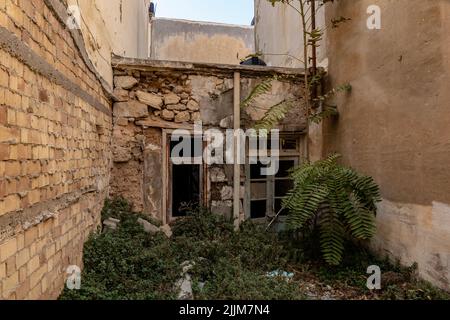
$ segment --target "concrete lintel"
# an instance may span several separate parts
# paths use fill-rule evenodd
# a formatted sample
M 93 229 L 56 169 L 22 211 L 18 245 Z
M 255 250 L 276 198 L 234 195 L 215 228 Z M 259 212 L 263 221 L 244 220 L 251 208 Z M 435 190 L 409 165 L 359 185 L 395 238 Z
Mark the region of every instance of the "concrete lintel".
M 114 56 L 112 60 L 113 69 L 123 70 L 125 69 L 139 71 L 181 71 L 186 73 L 203 74 L 209 74 L 213 73 L 218 74 L 229 74 L 231 78 L 235 72 L 240 72 L 241 76 L 254 77 L 268 77 L 274 75 L 282 76 L 294 79 L 298 81 L 304 81 L 304 69 L 260 66 L 237 65 L 202 63 L 186 62 L 159 60 L 127 58 L 123 57 Z

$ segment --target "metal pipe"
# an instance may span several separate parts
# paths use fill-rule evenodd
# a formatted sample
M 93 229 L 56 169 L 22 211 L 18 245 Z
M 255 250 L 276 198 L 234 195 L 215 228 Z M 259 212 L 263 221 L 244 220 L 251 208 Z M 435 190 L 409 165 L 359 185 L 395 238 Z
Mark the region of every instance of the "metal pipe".
M 241 173 L 239 161 L 241 149 L 240 151 L 239 135 L 238 133 L 241 125 L 240 120 L 241 113 L 240 108 L 241 99 L 240 94 L 240 72 L 234 72 L 234 110 L 233 114 L 234 122 L 234 165 L 233 184 L 233 212 L 234 226 L 237 231 L 239 229 L 240 221 L 240 195 Z

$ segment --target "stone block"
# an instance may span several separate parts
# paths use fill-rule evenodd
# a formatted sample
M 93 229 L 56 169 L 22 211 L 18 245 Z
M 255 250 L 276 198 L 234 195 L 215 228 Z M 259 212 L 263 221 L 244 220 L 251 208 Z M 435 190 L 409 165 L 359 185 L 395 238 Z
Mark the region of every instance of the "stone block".
M 199 111 L 199 105 L 196 101 L 192 100 L 190 100 L 187 104 L 187 106 L 188 110 L 193 111 Z
M 175 122 L 178 123 L 189 122 L 191 118 L 190 115 L 191 114 L 187 111 L 183 111 L 179 113 L 175 116 Z
M 215 183 L 226 182 L 227 182 L 227 178 L 224 171 L 220 168 L 214 167 L 209 170 L 210 181 Z
M 164 233 L 168 238 L 171 238 L 173 234 L 172 230 L 170 226 L 170 225 L 167 224 L 165 225 L 161 227 L 160 226 L 160 231 Z
M 233 188 L 229 186 L 224 186 L 221 191 L 221 200 L 232 200 L 233 198 Z
M 127 102 L 118 102 L 114 104 L 114 115 L 115 117 L 138 118 L 143 118 L 149 116 L 148 106 L 145 104 L 141 103 L 137 101 L 131 101 Z
M 157 110 L 161 110 L 161 108 L 163 105 L 163 98 L 155 94 L 142 91 L 136 91 L 136 96 L 139 101 Z
M 129 100 L 129 92 L 126 90 L 119 88 L 115 88 L 113 92 L 115 98 L 117 102 L 125 102 Z
M 168 121 L 173 121 L 175 117 L 175 113 L 172 111 L 166 109 L 164 110 L 163 110 L 161 114 L 161 118 Z
M 114 83 L 116 88 L 126 89 L 130 89 L 134 87 L 137 83 L 138 85 L 138 80 L 133 77 L 129 76 L 119 76 L 114 78 Z
M 181 98 L 177 95 L 173 93 L 169 93 L 164 96 L 164 102 L 166 105 L 170 105 L 177 104 L 181 101 Z
M 187 106 L 182 104 L 176 104 L 174 105 L 169 105 L 167 106 L 167 110 L 179 111 L 183 111 L 187 109 Z
M 193 121 L 193 122 L 202 120 L 200 112 L 193 112 L 191 115 L 191 121 Z
M 145 220 L 141 218 L 139 218 L 137 222 L 143 227 L 145 232 L 154 235 L 161 231 L 160 230 L 158 227 Z

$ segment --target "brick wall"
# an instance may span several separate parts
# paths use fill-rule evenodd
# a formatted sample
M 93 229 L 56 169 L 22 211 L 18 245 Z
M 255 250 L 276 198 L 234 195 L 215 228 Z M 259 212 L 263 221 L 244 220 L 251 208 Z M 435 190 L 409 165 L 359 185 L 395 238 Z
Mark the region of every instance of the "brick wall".
M 88 236 L 100 222 L 100 211 L 108 191 L 109 179 L 111 128 L 110 101 L 94 71 L 85 57 L 82 47 L 72 32 L 66 28 L 55 4 L 61 6 L 62 1 L 40 0 L 0 0 L 0 299 L 16 299 L 57 298 L 64 284 L 65 270 L 70 265 L 81 265 L 82 246 Z

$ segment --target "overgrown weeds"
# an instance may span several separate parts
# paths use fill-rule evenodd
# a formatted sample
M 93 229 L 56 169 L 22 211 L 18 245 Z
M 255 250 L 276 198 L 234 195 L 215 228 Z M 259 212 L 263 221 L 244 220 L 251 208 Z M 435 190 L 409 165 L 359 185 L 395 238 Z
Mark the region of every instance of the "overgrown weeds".
M 239 232 L 234 232 L 233 223 L 223 217 L 212 214 L 205 210 L 194 211 L 189 217 L 180 219 L 172 226 L 173 236 L 170 240 L 162 233 L 153 236 L 146 233 L 137 221 L 142 215 L 132 213 L 129 205 L 122 199 L 107 201 L 102 214 L 103 219 L 112 217 L 122 220 L 117 230 L 93 235 L 85 246 L 81 290 L 64 290 L 60 298 L 64 300 L 125 300 L 178 299 L 178 289 L 175 284 L 181 277 L 183 263 L 187 261 L 193 266 L 189 273 L 192 278 L 194 299 L 232 299 L 236 300 L 265 299 L 449 299 L 448 294 L 414 278 L 414 269 L 405 269 L 375 258 L 359 247 L 349 248 L 350 255 L 346 255 L 341 266 L 332 267 L 323 262 L 320 254 L 313 255 L 314 249 L 305 245 L 302 241 L 294 242 L 292 238 L 266 232 L 264 227 L 248 221 L 242 225 Z M 366 288 L 367 267 L 374 264 L 379 265 L 383 271 L 382 282 L 383 290 L 371 291 Z M 290 281 L 283 277 L 269 277 L 268 273 L 277 270 L 291 272 L 295 275 Z

